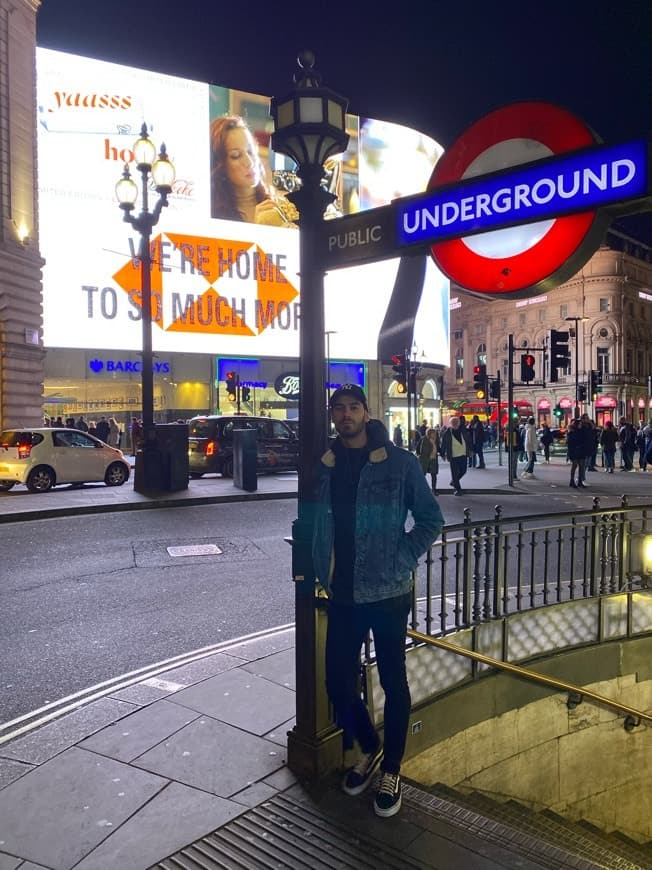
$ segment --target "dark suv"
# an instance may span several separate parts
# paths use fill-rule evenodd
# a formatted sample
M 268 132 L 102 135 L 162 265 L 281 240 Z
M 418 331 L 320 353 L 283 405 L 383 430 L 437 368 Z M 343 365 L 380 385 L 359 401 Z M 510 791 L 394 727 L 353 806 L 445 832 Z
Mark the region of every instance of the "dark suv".
M 267 472 L 297 470 L 299 443 L 297 437 L 287 424 L 280 420 L 264 417 L 242 416 L 202 416 L 193 418 L 189 422 L 188 450 L 190 478 L 197 478 L 207 473 L 220 473 L 225 477 L 233 477 L 233 431 L 237 429 L 257 429 L 257 472 Z

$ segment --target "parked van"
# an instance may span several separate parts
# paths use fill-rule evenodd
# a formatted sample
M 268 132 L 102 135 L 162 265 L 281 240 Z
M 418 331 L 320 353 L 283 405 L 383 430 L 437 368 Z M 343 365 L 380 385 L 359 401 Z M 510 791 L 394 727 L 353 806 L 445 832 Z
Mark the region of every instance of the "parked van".
M 198 478 L 207 473 L 218 473 L 226 477 L 233 477 L 233 432 L 237 429 L 257 429 L 257 473 L 298 470 L 299 441 L 297 436 L 285 422 L 267 417 L 241 416 L 195 416 L 189 422 L 188 440 L 189 472 L 191 478 Z

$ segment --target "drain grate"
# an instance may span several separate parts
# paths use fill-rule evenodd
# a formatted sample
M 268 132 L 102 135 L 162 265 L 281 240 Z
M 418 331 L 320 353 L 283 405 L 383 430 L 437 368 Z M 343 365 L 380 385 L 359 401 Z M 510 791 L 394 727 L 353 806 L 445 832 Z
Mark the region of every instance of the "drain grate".
M 168 546 L 166 549 L 169 555 L 174 558 L 180 557 L 203 556 L 208 556 L 221 555 L 224 551 L 215 544 L 198 544 L 196 545 Z

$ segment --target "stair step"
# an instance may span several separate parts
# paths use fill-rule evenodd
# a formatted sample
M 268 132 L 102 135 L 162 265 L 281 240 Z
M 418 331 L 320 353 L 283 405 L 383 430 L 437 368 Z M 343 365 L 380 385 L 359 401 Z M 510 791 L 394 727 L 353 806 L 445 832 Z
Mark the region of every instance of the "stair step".
M 457 808 L 475 813 L 514 831 L 518 831 L 539 843 L 539 852 L 534 851 L 529 854 L 542 860 L 544 855 L 551 856 L 551 850 L 566 852 L 568 864 L 559 866 L 576 867 L 598 867 L 610 870 L 652 870 L 648 852 L 628 837 L 626 841 L 612 837 L 590 823 L 574 822 L 550 810 L 536 811 L 513 799 L 501 801 L 479 792 L 464 793 L 438 782 L 428 793 L 452 804 Z

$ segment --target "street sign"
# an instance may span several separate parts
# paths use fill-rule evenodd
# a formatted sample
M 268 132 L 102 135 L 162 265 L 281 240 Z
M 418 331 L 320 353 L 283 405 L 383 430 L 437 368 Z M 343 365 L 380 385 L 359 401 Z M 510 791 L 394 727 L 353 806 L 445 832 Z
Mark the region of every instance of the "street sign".
M 398 256 L 395 223 L 395 205 L 389 205 L 329 220 L 323 222 L 323 233 L 319 241 L 319 253 L 322 267 L 326 270 L 341 267 L 371 262 Z
M 604 211 L 598 212 L 595 203 L 586 205 L 584 211 L 557 217 L 555 211 L 544 213 L 533 222 L 514 229 L 503 229 L 434 244 L 431 249 L 434 259 L 445 274 L 465 288 L 494 295 L 532 295 L 541 289 L 561 283 L 577 271 L 592 254 L 601 240 L 608 218 Z M 568 170 L 569 151 L 582 160 L 589 155 L 591 161 L 603 153 L 597 136 L 585 123 L 564 108 L 541 102 L 521 102 L 502 107 L 471 125 L 444 154 L 435 167 L 429 186 L 433 188 L 456 185 L 469 179 L 478 182 L 498 171 L 528 164 L 536 174 L 536 161 L 559 157 Z M 574 188 L 575 179 L 572 173 L 560 181 L 555 162 L 551 159 L 539 179 L 538 198 L 561 194 L 560 199 Z M 512 178 L 516 185 L 525 184 L 521 192 L 513 188 L 513 197 L 531 197 L 533 187 Z M 594 163 L 592 171 L 587 165 L 580 172 L 578 194 L 590 177 L 585 172 L 596 172 Z M 649 195 L 648 169 L 644 166 L 639 168 L 645 177 L 643 186 Z
M 441 271 L 463 288 L 495 295 L 529 296 L 567 280 L 588 260 L 597 248 L 612 215 L 652 207 L 651 148 L 646 138 L 605 147 L 587 125 L 565 109 L 542 102 L 525 102 L 503 107 L 477 121 L 446 151 L 435 166 L 427 192 L 398 199 L 389 205 L 324 222 L 317 245 L 320 266 L 326 270 L 423 252 L 429 248 Z

